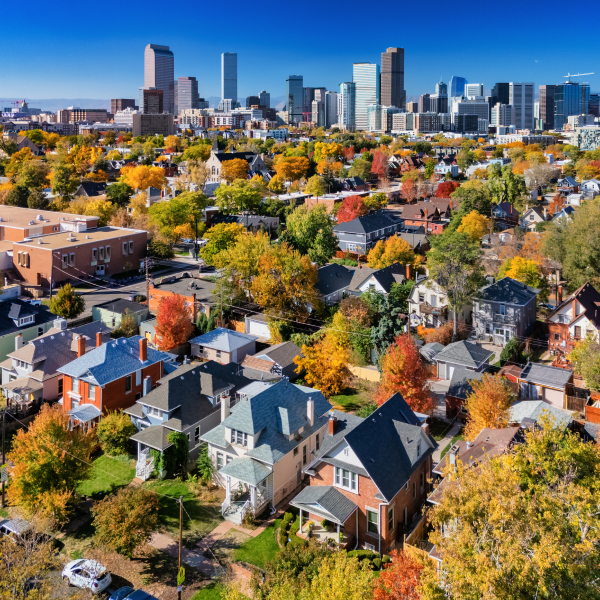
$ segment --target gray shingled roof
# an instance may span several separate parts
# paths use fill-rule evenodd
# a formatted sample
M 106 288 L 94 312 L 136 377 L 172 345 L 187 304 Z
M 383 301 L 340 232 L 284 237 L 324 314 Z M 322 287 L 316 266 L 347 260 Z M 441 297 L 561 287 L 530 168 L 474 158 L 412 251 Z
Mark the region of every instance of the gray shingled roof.
M 324 296 L 329 295 L 341 290 L 348 288 L 354 275 L 355 269 L 335 263 L 332 263 L 319 268 L 317 272 L 317 290 Z
M 172 431 L 160 425 L 154 425 L 146 428 L 133 435 L 130 439 L 136 442 L 139 442 L 159 451 L 163 451 L 173 444 L 166 439 L 168 435 Z
M 399 263 L 395 263 L 382 269 L 375 270 L 361 281 L 356 283 L 356 288 L 370 277 L 372 276 L 383 288 L 388 293 L 391 291 L 392 285 L 396 283 L 401 284 L 406 281 L 406 266 Z M 356 276 L 356 272 L 350 287 L 352 290 Z
M 74 418 L 83 423 L 86 423 L 102 415 L 102 411 L 92 404 L 83 404 L 69 411 L 69 415 Z
M 254 357 L 259 358 L 266 355 L 268 357 L 283 368 L 295 363 L 294 362 L 294 358 L 301 355 L 301 349 L 291 341 L 276 344 L 266 349 L 255 354 Z
M 196 344 L 216 350 L 228 352 L 241 348 L 258 339 L 256 336 L 227 329 L 219 327 L 214 330 L 202 335 L 196 337 L 190 340 L 190 343 Z
M 420 354 L 424 357 L 426 361 L 432 363 L 434 360 L 436 355 L 442 351 L 445 347 L 441 344 L 437 342 L 428 343 L 423 346 L 419 349 Z
M 400 224 L 399 220 L 390 214 L 379 211 L 374 213 L 370 213 L 356 218 L 351 221 L 335 225 L 333 229 L 336 233 L 342 232 L 364 234 L 373 232 L 388 227 Z
M 475 372 L 471 370 L 457 368 L 453 372 L 448 391 L 447 390 L 447 395 L 459 399 L 466 400 L 467 395 L 473 391 L 470 382 L 472 380 L 481 380 L 484 374 L 482 373 Z
M 483 363 L 487 362 L 490 356 L 495 353 L 489 351 L 478 345 L 467 341 L 460 341 L 448 345 L 440 352 L 435 356 L 435 360 L 439 362 L 444 362 L 463 365 L 469 367 L 477 368 Z
M 272 469 L 253 459 L 245 457 L 239 457 L 234 460 L 219 470 L 219 474 L 232 477 L 251 485 L 256 486 L 267 478 L 271 474 Z
M 569 370 L 536 363 L 529 363 L 523 370 L 519 379 L 532 383 L 556 388 L 563 389 L 573 376 L 573 372 Z
M 95 308 L 99 308 L 105 310 L 118 314 L 124 314 L 125 310 L 129 310 L 131 313 L 135 313 L 147 311 L 148 307 L 145 305 L 125 299 L 118 299 L 105 302 L 101 304 L 95 305 Z
M 313 511 L 318 513 L 320 508 L 333 516 L 336 521 L 343 525 L 347 520 L 357 509 L 357 505 L 335 488 L 330 486 L 317 486 L 305 487 L 289 504 L 307 511 Z
M 507 277 L 501 279 L 480 289 L 477 295 L 476 299 L 518 305 L 525 305 L 539 294 L 540 290 L 533 288 L 514 279 Z
M 526 418 L 534 420 L 536 422 L 540 422 L 542 416 L 545 414 L 554 420 L 555 427 L 568 427 L 573 419 L 570 413 L 557 408 L 541 400 L 537 401 L 533 400 L 518 401 L 509 408 L 509 423 L 520 423 Z
M 50 313 L 46 306 L 34 306 L 26 302 L 16 299 L 0 302 L 0 336 L 4 336 L 9 334 L 27 330 L 28 328 L 40 326 L 56 319 L 56 315 Z M 27 314 L 34 314 L 34 322 L 25 326 L 19 327 L 14 323 L 13 319 L 8 316 L 11 310 L 14 305 L 20 306 L 20 310 L 27 311 Z

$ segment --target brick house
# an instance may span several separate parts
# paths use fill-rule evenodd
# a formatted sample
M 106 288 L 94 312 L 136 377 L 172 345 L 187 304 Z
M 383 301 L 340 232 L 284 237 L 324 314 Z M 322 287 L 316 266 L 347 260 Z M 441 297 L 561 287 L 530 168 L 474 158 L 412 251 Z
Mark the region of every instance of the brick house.
M 147 348 L 147 339 L 136 335 L 129 338 L 118 338 L 85 353 L 85 339 L 81 336 L 77 339 L 78 347 L 78 358 L 58 369 L 63 375 L 63 410 L 82 423 L 87 422 L 77 416 L 81 409 L 86 408 L 85 415 L 95 419 L 108 411 L 129 408 L 142 397 L 144 380 L 150 376 L 151 388 L 171 369 L 175 355 Z M 165 371 L 165 364 L 169 365 Z
M 309 475 L 310 486 L 301 491 L 290 503 L 299 509 L 302 530 L 303 517 L 307 517 L 315 523 L 314 530 L 318 538 L 322 530 L 318 524 L 324 519 L 336 525 L 337 533 L 343 530 L 344 540 L 357 539 L 360 547 L 384 554 L 397 547 L 402 547 L 404 536 L 411 531 L 421 515 L 421 509 L 429 491 L 427 480 L 431 476 L 433 451 L 438 446 L 428 433 L 428 428 L 410 408 L 401 395 L 397 393 L 380 406 L 370 417 L 363 419 L 354 415 L 337 411 L 330 412 L 328 429 L 313 459 L 306 465 L 303 472 Z
M 422 226 L 427 232 L 438 233 L 442 233 L 448 223 L 441 220 L 442 216 L 438 208 L 434 203 L 421 201 L 413 205 L 407 205 L 403 208 L 402 215 L 405 225 Z
M 180 275 L 175 275 L 164 277 L 160 280 L 150 284 L 149 289 L 149 306 L 150 312 L 157 314 L 160 303 L 163 298 L 171 297 L 178 295 L 185 296 L 191 319 L 196 322 L 199 312 L 204 312 L 208 317 L 213 303 L 213 291 L 215 287 L 214 283 L 208 280 L 197 277 L 191 277 L 187 272 Z

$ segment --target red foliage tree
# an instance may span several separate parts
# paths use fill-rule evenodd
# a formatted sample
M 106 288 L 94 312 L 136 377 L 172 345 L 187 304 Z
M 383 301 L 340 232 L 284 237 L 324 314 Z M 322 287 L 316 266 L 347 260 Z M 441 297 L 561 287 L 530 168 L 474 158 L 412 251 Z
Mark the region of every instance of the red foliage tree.
M 159 305 L 157 316 L 156 335 L 159 349 L 164 351 L 169 350 L 185 343 L 189 338 L 193 330 L 191 319 L 190 312 L 186 303 L 186 297 L 179 295 L 162 298 Z
M 452 193 L 461 185 L 457 182 L 451 181 L 442 181 L 438 186 L 435 193 L 435 197 L 442 198 L 450 198 Z
M 352 146 L 344 148 L 344 156 L 347 161 L 348 161 L 354 158 L 355 152 L 354 146 Z
M 375 584 L 373 600 L 419 600 L 422 596 L 419 590 L 420 584 L 420 578 L 423 565 L 416 560 L 406 552 L 394 550 L 390 554 L 391 562 L 386 564 L 384 570 L 380 572 Z
M 418 196 L 418 192 L 417 187 L 413 179 L 408 179 L 402 183 L 401 188 L 401 195 L 407 202 L 411 202 L 415 200 Z
M 374 152 L 372 165 L 371 172 L 375 174 L 380 178 L 384 178 L 386 173 L 386 167 L 388 160 L 388 156 L 378 150 Z
M 416 344 L 409 334 L 400 334 L 388 348 L 381 361 L 382 374 L 381 379 L 376 395 L 378 405 L 382 404 L 398 391 L 402 395 L 413 411 L 430 414 L 434 407 L 434 402 L 429 393 L 428 375 Z
M 565 203 L 563 198 L 558 191 L 553 197 L 551 201 L 548 206 L 548 210 L 551 214 L 555 214 L 561 210 Z
M 361 197 L 359 196 L 349 196 L 344 199 L 340 208 L 337 213 L 337 219 L 338 223 L 343 223 L 351 221 L 357 217 L 365 214 L 369 211 L 365 206 Z

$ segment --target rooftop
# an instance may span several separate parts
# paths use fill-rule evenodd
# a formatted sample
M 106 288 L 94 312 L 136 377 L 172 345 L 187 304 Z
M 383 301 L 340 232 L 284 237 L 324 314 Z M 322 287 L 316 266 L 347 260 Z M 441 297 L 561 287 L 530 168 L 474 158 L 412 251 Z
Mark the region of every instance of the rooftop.
M 399 220 L 391 214 L 382 211 L 374 212 L 356 218 L 351 221 L 339 224 L 334 227 L 334 232 L 342 232 L 364 234 L 373 232 L 388 227 L 399 224 Z
M 485 349 L 477 344 L 465 341 L 460 341 L 448 345 L 434 357 L 438 361 L 463 365 L 468 367 L 477 368 L 483 363 L 487 362 L 494 353 Z
M 58 225 L 62 222 L 67 222 L 82 221 L 87 223 L 87 227 L 93 227 L 97 224 L 99 217 L 95 216 L 87 216 L 50 211 L 37 209 L 23 208 L 5 205 L 0 205 L 0 219 L 3 227 L 11 227 L 23 229 L 27 229 L 31 227 L 41 226 Z M 30 221 L 35 221 L 31 225 Z M 37 219 L 41 216 L 42 220 Z
M 83 244 L 90 244 L 117 239 L 125 237 L 129 240 L 129 235 L 142 233 L 147 235 L 147 231 L 108 226 L 89 231 L 79 232 L 62 232 L 41 236 L 32 241 L 15 242 L 20 247 L 34 247 L 37 249 L 55 249 L 67 247 L 76 249 Z
M 192 277 L 185 271 L 181 277 L 173 276 L 163 277 L 154 281 L 153 287 L 160 290 L 163 290 L 188 297 L 192 297 L 193 294 L 196 294 L 197 301 L 207 303 L 213 302 L 213 291 L 215 288 L 215 283 L 206 279 L 202 279 L 197 277 Z M 152 286 L 149 293 L 152 295 Z
M 27 302 L 16 299 L 10 299 L 0 303 L 0 337 L 25 330 L 45 324 L 56 319 L 56 315 L 50 313 L 46 306 L 34 306 Z M 34 322 L 21 327 L 16 326 L 13 319 L 8 317 L 9 313 L 14 310 L 15 304 L 28 314 L 34 314 Z
M 509 423 L 522 424 L 524 419 L 529 419 L 537 423 L 541 421 L 542 416 L 546 415 L 554 421 L 555 426 L 565 427 L 569 426 L 573 419 L 570 413 L 555 407 L 541 400 L 537 401 L 533 400 L 518 401 L 509 408 Z
M 536 384 L 563 389 L 573 377 L 573 371 L 570 370 L 537 363 L 528 363 L 520 375 L 521 380 Z
M 517 305 L 525 305 L 539 294 L 540 290 L 533 288 L 514 279 L 507 277 L 501 279 L 480 289 L 477 298 L 480 300 L 498 302 Z
M 142 304 L 125 299 L 118 299 L 116 300 L 111 300 L 104 303 L 95 305 L 95 308 L 99 308 L 118 314 L 123 314 L 127 309 L 132 313 L 143 312 L 149 309 L 145 304 Z
M 214 330 L 191 339 L 189 343 L 198 344 L 216 350 L 228 352 L 241 348 L 252 342 L 256 341 L 256 336 L 219 327 Z

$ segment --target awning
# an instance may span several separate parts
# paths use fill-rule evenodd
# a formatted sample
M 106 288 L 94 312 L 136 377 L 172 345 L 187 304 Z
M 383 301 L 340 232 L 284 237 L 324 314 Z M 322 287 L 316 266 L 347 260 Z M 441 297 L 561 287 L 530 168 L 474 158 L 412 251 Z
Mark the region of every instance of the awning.
M 262 482 L 271 474 L 272 470 L 265 465 L 251 458 L 241 457 L 234 460 L 219 470 L 219 474 L 231 477 L 250 485 L 255 486 Z
M 305 511 L 320 515 L 343 526 L 348 519 L 357 509 L 357 505 L 332 486 L 309 486 L 302 490 L 289 504 Z
M 72 418 L 77 420 L 82 423 L 87 423 L 102 415 L 102 412 L 96 407 L 92 404 L 83 404 L 69 411 L 69 414 Z

